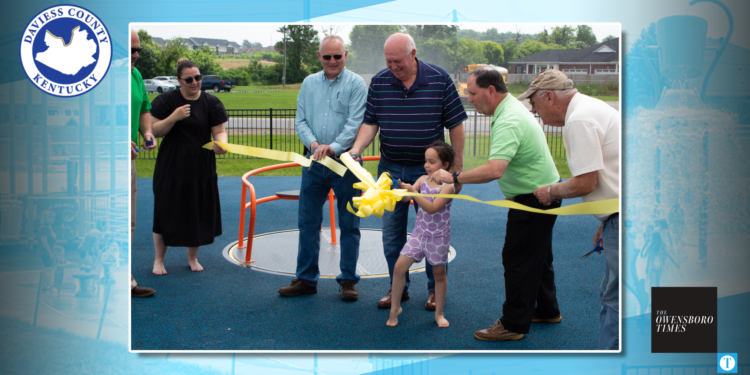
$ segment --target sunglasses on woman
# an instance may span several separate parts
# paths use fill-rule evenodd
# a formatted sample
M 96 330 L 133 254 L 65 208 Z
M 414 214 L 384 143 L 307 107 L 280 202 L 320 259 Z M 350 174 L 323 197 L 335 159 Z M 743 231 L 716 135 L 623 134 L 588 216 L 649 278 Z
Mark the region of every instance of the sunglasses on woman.
M 335 55 L 322 55 L 323 60 L 329 61 L 333 56 L 334 60 L 338 60 L 342 59 L 343 55 L 341 54 L 337 54 Z
M 194 79 L 196 82 L 200 82 L 202 79 L 202 75 L 197 75 L 193 77 L 184 78 L 181 80 L 183 80 L 188 84 L 192 84 Z

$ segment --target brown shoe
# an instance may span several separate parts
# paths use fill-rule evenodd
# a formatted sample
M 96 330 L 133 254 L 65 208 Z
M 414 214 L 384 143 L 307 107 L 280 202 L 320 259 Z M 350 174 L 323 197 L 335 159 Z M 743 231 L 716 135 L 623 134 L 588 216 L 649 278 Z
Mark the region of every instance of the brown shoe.
M 294 297 L 299 296 L 305 294 L 317 294 L 317 287 L 310 287 L 306 280 L 298 279 L 294 279 L 290 286 L 280 288 L 279 292 L 282 296 L 289 297 Z
M 491 341 L 497 341 L 516 340 L 521 339 L 525 335 L 507 331 L 498 319 L 491 327 L 477 331 L 475 333 L 475 338 L 480 340 Z
M 556 317 L 547 319 L 538 318 L 535 316 L 532 317 L 532 323 L 560 323 L 562 319 L 561 314 Z
M 142 298 L 149 297 L 155 294 L 155 290 L 151 288 L 143 287 L 139 285 L 137 285 L 132 288 L 131 289 L 131 297 Z
M 435 292 L 430 290 L 427 302 L 425 304 L 425 309 L 429 311 L 436 311 Z
M 389 310 L 391 307 L 392 290 L 389 290 L 387 294 L 382 298 L 379 301 L 377 305 L 378 308 L 384 309 L 388 308 Z M 401 302 L 407 301 L 409 299 L 409 295 L 408 292 L 404 292 L 401 298 Z
M 341 284 L 339 289 L 342 293 L 340 298 L 345 301 L 357 301 L 359 295 L 357 289 L 356 291 L 355 282 L 347 281 Z

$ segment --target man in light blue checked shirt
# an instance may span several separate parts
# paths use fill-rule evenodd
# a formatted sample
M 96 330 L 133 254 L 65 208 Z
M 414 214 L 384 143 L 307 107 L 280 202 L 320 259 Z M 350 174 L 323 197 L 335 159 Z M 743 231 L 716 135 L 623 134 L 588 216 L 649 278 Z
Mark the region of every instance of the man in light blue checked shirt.
M 297 110 L 295 122 L 298 137 L 309 150 L 315 160 L 319 160 L 326 156 L 336 158 L 343 152 L 351 148 L 364 118 L 367 89 L 365 82 L 360 76 L 345 69 L 347 54 L 343 41 L 339 36 L 329 35 L 321 41 L 318 55 L 324 70 L 309 76 L 303 81 L 297 101 Z M 340 286 L 341 298 L 346 301 L 358 301 L 358 294 L 355 285 L 361 277 L 356 274 L 360 239 L 359 218 L 347 211 L 346 206 L 354 196 L 359 196 L 360 192 L 352 186 L 359 181 L 349 170 L 342 178 L 328 168 L 313 163 L 310 168 L 303 168 L 298 217 L 299 241 L 296 276 L 291 285 L 279 289 L 280 295 L 288 297 L 317 293 L 317 282 L 320 276 L 319 268 L 320 232 L 323 217 L 322 208 L 332 188 L 336 196 L 340 233 L 340 273 L 336 279 Z

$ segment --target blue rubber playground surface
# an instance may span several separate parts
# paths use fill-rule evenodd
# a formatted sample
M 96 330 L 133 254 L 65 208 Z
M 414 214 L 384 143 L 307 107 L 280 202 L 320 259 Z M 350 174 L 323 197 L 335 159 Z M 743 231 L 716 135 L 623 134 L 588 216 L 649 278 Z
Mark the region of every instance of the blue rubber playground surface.
M 469 350 L 473 351 L 520 350 L 596 350 L 598 336 L 599 287 L 604 271 L 604 257 L 595 253 L 584 261 L 579 258 L 588 251 L 599 222 L 590 215 L 559 217 L 554 228 L 553 249 L 558 301 L 563 318 L 560 324 L 533 324 L 530 332 L 521 341 L 489 342 L 474 339 L 474 331 L 489 327 L 500 317 L 505 297 L 501 254 L 507 218 L 507 209 L 458 200 L 452 207 L 452 244 L 458 256 L 449 264 L 447 301 L 444 313 L 451 327 L 439 329 L 434 320 L 434 313 L 423 309 L 428 295 L 425 272 L 411 274 L 410 300 L 402 304 L 404 310 L 396 328 L 386 327 L 389 309 L 377 309 L 377 301 L 390 289 L 389 278 L 362 278 L 357 287 L 361 298 L 355 302 L 342 302 L 335 279 L 320 279 L 317 294 L 290 298 L 281 297 L 276 290 L 290 284 L 292 277 L 261 272 L 241 267 L 225 259 L 221 251 L 238 237 L 241 184 L 239 177 L 219 178 L 223 233 L 212 245 L 202 247 L 198 257 L 205 271 L 193 272 L 188 268 L 186 248 L 170 248 L 165 259 L 166 276 L 152 275 L 154 252 L 152 238 L 153 199 L 151 179 L 138 179 L 137 227 L 131 254 L 132 273 L 140 284 L 158 290 L 153 298 L 132 299 L 131 350 L 351 350 L 374 351 L 399 350 Z M 276 201 L 258 205 L 255 234 L 297 229 L 297 201 Z M 258 199 L 278 192 L 299 189 L 301 177 L 251 177 Z M 465 185 L 461 193 L 486 201 L 504 199 L 496 181 L 481 185 Z M 361 228 L 381 228 L 380 218 L 372 216 L 361 220 Z M 409 231 L 414 228 L 415 213 L 410 210 Z M 563 205 L 579 204 L 581 199 L 569 199 Z M 326 204 L 324 211 L 324 226 L 328 219 Z

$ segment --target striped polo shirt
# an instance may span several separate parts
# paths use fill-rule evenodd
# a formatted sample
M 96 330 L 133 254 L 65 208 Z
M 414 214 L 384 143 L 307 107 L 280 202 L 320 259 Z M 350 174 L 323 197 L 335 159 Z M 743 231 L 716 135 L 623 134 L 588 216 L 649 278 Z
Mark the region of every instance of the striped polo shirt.
M 410 165 L 424 164 L 424 153 L 427 147 L 436 140 L 444 140 L 444 129 L 449 129 L 461 123 L 468 118 L 452 80 L 446 71 L 437 66 L 417 60 L 418 68 L 415 81 L 409 89 L 387 69 L 382 70 L 372 78 L 368 94 L 365 114 L 363 123 L 367 125 L 375 125 L 380 127 L 381 156 L 390 161 Z

